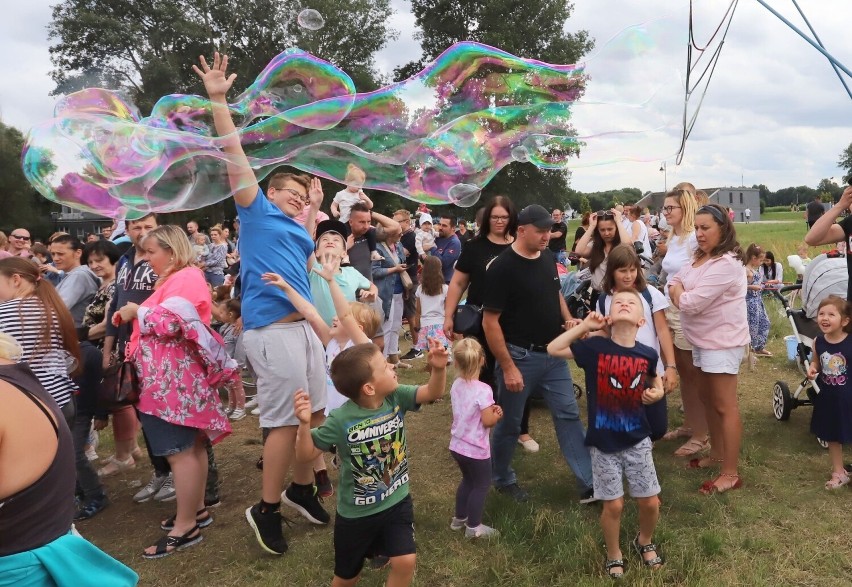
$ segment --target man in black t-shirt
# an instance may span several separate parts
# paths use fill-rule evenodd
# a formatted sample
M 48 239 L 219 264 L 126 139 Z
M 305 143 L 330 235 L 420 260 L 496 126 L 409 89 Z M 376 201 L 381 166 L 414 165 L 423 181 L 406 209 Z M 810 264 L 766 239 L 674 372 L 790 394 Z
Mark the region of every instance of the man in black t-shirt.
M 852 300 L 852 215 L 846 217 L 839 223 L 835 222 L 836 218 L 852 207 L 852 186 L 847 186 L 839 201 L 827 212 L 815 221 L 813 225 L 805 237 L 805 242 L 811 246 L 817 246 L 825 244 L 832 244 L 846 240 L 846 255 L 848 276 L 847 295 L 847 300 Z
M 549 238 L 548 247 L 557 259 L 559 263 L 566 265 L 567 257 L 565 252 L 566 246 L 567 225 L 564 221 L 562 211 L 558 209 L 554 209 L 551 215 L 552 221 Z
M 588 450 L 584 445 L 585 433 L 574 394 L 571 376 L 566 361 L 547 355 L 546 346 L 563 331 L 564 324 L 571 318 L 561 292 L 555 257 L 547 248 L 552 224 L 552 217 L 540 205 L 531 205 L 520 211 L 516 241 L 492 262 L 487 272 L 483 304 L 483 327 L 488 344 L 498 363 L 495 372 L 498 400 L 504 411 L 504 417 L 492 430 L 492 465 L 495 488 L 518 501 L 527 501 L 528 495 L 518 484 L 511 462 L 517 442 L 525 403 L 533 391 L 540 391 L 552 412 L 557 437 L 564 457 L 577 479 L 582 502 L 593 501 L 591 464 Z
M 825 214 L 825 209 L 821 201 L 821 197 L 817 195 L 814 200 L 808 203 L 806 209 L 806 219 L 809 229 L 813 227 L 817 220 Z

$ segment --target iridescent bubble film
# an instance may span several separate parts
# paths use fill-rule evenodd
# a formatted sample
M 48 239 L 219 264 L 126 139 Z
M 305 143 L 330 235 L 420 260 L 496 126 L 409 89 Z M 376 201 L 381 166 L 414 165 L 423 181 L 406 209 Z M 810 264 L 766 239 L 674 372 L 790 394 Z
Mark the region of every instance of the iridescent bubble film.
M 449 48 L 428 67 L 408 80 L 368 93 L 356 93 L 351 77 L 332 65 L 296 48 L 278 55 L 230 106 L 238 136 L 259 181 L 283 164 L 344 184 L 347 165 L 353 163 L 366 172 L 365 188 L 389 191 L 419 202 L 471 206 L 478 200 L 481 190 L 500 169 L 515 161 L 548 169 L 565 169 L 578 162 L 579 149 L 599 135 L 612 137 L 614 130 L 578 132 L 573 117 L 587 80 L 583 65 L 553 65 L 520 57 L 477 43 L 459 43 Z M 54 118 L 32 128 L 27 137 L 22 157 L 25 176 L 48 200 L 112 217 L 137 217 L 151 211 L 164 212 L 195 209 L 230 197 L 240 186 L 231 186 L 226 174 L 229 158 L 213 128 L 210 101 L 195 95 L 171 95 L 160 99 L 146 118 L 119 94 L 101 89 L 87 89 L 63 98 L 56 106 Z M 605 163 L 610 154 L 597 161 L 584 157 L 583 164 Z

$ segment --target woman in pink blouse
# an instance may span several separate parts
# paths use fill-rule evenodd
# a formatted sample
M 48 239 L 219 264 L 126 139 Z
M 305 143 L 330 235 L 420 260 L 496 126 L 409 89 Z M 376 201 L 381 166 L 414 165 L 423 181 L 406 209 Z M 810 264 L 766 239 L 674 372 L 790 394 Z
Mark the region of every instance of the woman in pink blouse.
M 701 492 L 705 494 L 720 493 L 743 486 L 737 467 L 741 441 L 742 429 L 737 400 L 737 375 L 746 345 L 750 342 L 745 306 L 746 278 L 733 224 L 723 208 L 715 204 L 707 204 L 696 212 L 695 221 L 698 249 L 691 264 L 687 264 L 670 280 L 669 293 L 673 303 L 680 309 L 683 335 L 693 347 L 693 363 L 697 368 L 696 386 L 705 407 L 712 443 L 710 456 L 689 461 L 689 468 L 708 468 L 720 463 L 721 475 L 702 485 Z
M 208 471 L 204 433 L 215 443 L 230 433 L 230 426 L 218 396 L 217 388 L 232 382 L 239 374 L 236 363 L 228 357 L 221 339 L 209 327 L 211 316 L 211 297 L 202 271 L 192 265 L 194 254 L 184 233 L 177 226 L 162 226 L 150 232 L 143 242 L 145 258 L 159 277 L 154 292 L 141 306 L 128 302 L 112 319 L 119 321 L 135 321 L 127 351 L 138 369 L 140 393 L 138 409 L 153 454 L 166 457 L 172 468 L 177 496 L 177 514 L 160 525 L 169 533 L 143 552 L 144 558 L 159 558 L 202 541 L 200 529 L 213 522 L 204 505 L 204 490 Z

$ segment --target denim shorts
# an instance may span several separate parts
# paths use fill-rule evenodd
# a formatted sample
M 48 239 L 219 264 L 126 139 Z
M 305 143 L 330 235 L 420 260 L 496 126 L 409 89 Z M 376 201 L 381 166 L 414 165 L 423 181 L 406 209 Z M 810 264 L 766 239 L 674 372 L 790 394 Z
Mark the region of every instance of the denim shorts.
M 157 417 L 140 412 L 139 417 L 145 432 L 146 440 L 153 455 L 164 457 L 171 456 L 192 448 L 199 434 L 199 429 L 170 423 Z

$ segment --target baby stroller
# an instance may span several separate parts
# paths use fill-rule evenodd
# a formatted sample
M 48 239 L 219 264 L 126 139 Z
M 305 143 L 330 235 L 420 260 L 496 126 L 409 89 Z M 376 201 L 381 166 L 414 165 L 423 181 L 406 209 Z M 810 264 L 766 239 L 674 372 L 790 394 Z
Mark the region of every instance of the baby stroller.
M 778 421 L 788 421 L 792 411 L 800 406 L 812 405 L 814 398 L 819 391 L 816 383 L 807 378 L 807 373 L 813 341 L 821 333 L 815 320 L 820 302 L 830 295 L 836 295 L 845 299 L 847 292 L 848 273 L 845 258 L 835 251 L 816 257 L 805 269 L 802 283 L 783 287 L 771 292 L 783 306 L 797 342 L 795 361 L 803 378 L 792 395 L 786 382 L 778 381 L 774 384 L 772 398 L 774 415 Z M 792 309 L 790 296 L 784 294 L 801 290 L 802 308 Z M 825 444 L 819 439 L 820 444 Z

